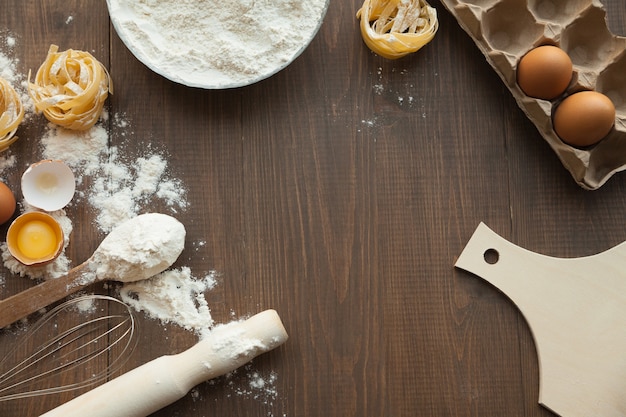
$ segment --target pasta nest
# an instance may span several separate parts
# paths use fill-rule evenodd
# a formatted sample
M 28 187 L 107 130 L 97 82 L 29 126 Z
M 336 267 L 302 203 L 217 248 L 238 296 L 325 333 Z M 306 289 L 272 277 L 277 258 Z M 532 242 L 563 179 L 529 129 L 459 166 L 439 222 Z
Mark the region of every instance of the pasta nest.
M 4 78 L 0 77 L 0 152 L 6 150 L 11 144 L 15 142 L 18 138 L 15 134 L 19 125 L 24 117 L 24 109 L 20 97 L 13 87 Z
M 417 51 L 433 39 L 439 26 L 436 10 L 423 0 L 365 0 L 356 17 L 360 19 L 360 27 L 363 40 L 372 51 L 387 59 L 397 59 Z
M 98 120 L 103 110 L 104 103 L 109 93 L 113 93 L 111 77 L 105 67 L 89 53 L 70 49 L 62 52 L 58 52 L 58 46 L 51 44 L 46 59 L 36 73 L 34 82 L 28 82 L 30 96 L 32 97 L 36 111 L 42 112 L 49 121 L 60 126 L 74 130 L 86 130 L 92 127 Z

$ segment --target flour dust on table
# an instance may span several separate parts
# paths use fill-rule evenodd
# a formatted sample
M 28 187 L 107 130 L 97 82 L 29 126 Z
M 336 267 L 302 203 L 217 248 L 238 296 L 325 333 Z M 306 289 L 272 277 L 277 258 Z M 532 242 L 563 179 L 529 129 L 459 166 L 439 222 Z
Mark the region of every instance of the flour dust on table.
M 63 161 L 73 172 L 76 182 L 76 195 L 67 207 L 49 213 L 61 226 L 65 237 L 62 254 L 52 262 L 43 266 L 26 266 L 17 261 L 10 253 L 5 242 L 0 244 L 0 255 L 6 271 L 13 277 L 25 277 L 36 280 L 56 279 L 64 275 L 77 263 L 67 257 L 66 252 L 74 227 L 68 212 L 77 205 L 83 205 L 94 213 L 95 225 L 102 234 L 107 234 L 118 225 L 146 211 L 157 202 L 164 206 L 174 216 L 188 208 L 187 191 L 184 183 L 170 172 L 167 152 L 150 143 L 143 146 L 144 153 L 132 156 L 123 146 L 124 140 L 141 141 L 134 136 L 131 121 L 121 114 L 110 114 L 104 111 L 100 121 L 88 130 L 75 132 L 50 123 L 43 124 L 43 134 L 39 139 L 38 154 L 27 160 L 10 148 L 0 154 L 0 178 L 4 183 L 15 170 L 43 159 L 55 159 Z M 202 278 L 195 277 L 189 267 L 182 266 L 161 273 L 149 279 L 125 284 L 106 284 L 104 288 L 111 288 L 115 294 L 134 309 L 166 325 L 175 325 L 193 333 L 201 339 L 208 335 L 218 325 L 214 322 L 205 294 L 216 286 L 218 274 L 210 270 Z M 18 69 L 19 60 L 15 56 L 19 46 L 19 37 L 0 32 L 0 76 L 8 80 L 19 94 L 25 109 L 24 123 L 34 122 L 45 123 L 43 119 L 38 121 L 32 101 L 28 95 L 26 77 Z M 248 394 L 268 406 L 268 398 L 276 398 L 277 392 L 273 385 L 277 375 L 263 376 L 249 365 L 246 372 L 249 382 L 230 380 L 228 385 L 240 395 Z M 112 146 L 107 124 L 114 125 L 119 146 Z M 24 212 L 39 210 L 21 199 L 18 210 Z M 194 242 L 192 253 L 196 253 L 207 241 Z M 6 277 L 0 273 L 0 285 L 6 285 Z M 89 311 L 90 305 L 82 305 L 80 311 Z M 28 321 L 22 321 L 19 326 L 28 326 Z M 239 320 L 232 313 L 232 322 Z M 8 184 L 17 189 L 16 184 Z

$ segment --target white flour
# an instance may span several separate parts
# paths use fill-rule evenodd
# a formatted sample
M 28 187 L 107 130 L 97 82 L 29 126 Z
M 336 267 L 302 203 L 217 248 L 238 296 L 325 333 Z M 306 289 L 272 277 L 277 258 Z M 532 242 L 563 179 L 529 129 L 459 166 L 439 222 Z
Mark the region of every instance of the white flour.
M 4 152 L 0 153 L 0 181 L 6 182 L 6 178 L 3 174 L 7 169 L 15 167 L 16 160 L 15 155 L 13 155 L 9 149 Z
M 210 273 L 202 279 L 194 278 L 189 267 L 183 267 L 166 271 L 148 280 L 140 281 L 124 285 L 120 291 L 121 300 L 139 311 L 143 311 L 151 317 L 166 323 L 174 323 L 196 333 L 202 338 L 214 324 L 208 304 L 204 296 L 205 292 L 216 286 L 215 273 Z
M 0 76 L 5 79 L 10 83 L 16 88 L 15 84 L 20 83 L 24 77 L 18 76 L 17 65 L 19 61 L 4 53 L 0 51 Z M 12 35 L 8 35 L 3 39 L 2 43 L 5 49 L 12 51 L 16 43 L 16 39 Z
M 122 139 L 137 141 L 133 136 L 131 123 L 118 113 L 111 118 L 106 112 L 102 115 L 103 120 L 87 131 L 71 131 L 49 123 L 40 141 L 41 155 L 34 155 L 33 160 L 20 162 L 27 165 L 40 159 L 61 159 L 73 170 L 77 183 L 77 193 L 70 205 L 85 205 L 95 212 L 96 224 L 101 232 L 108 234 L 115 227 L 136 216 L 157 202 L 164 203 L 172 215 L 187 208 L 186 191 L 182 181 L 170 175 L 166 156 L 150 150 L 150 146 L 145 146 L 147 153 L 130 159 L 120 147 L 110 145 L 110 138 L 104 123 L 110 122 L 119 132 Z M 199 333 L 214 325 L 203 293 L 214 285 L 209 276 L 201 281 L 192 276 L 189 267 L 163 275 L 163 281 L 149 280 L 122 290 L 122 294 L 133 292 L 134 296 L 140 298 L 140 302 L 134 301 L 133 307 L 165 322 L 176 324 Z M 0 244 L 0 253 L 4 265 L 11 274 L 37 279 L 55 279 L 67 273 L 75 264 L 65 254 L 73 228 L 72 222 L 64 209 L 49 213 L 61 224 L 65 237 L 64 250 L 55 261 L 44 266 L 35 267 L 22 265 L 10 254 L 5 242 Z M 101 245 L 105 256 L 98 260 L 101 264 L 100 275 L 134 274 L 138 271 L 121 270 L 129 266 L 123 259 L 133 254 L 150 254 L 160 235 L 166 236 L 168 231 L 151 228 L 158 236 L 151 236 L 147 239 L 138 239 L 143 247 L 130 247 L 130 239 L 112 239 L 108 236 Z M 27 114 L 23 123 L 35 113 L 32 102 L 26 91 L 25 77 L 18 69 L 19 60 L 13 56 L 16 51 L 17 43 L 15 36 L 8 34 L 0 44 L 0 76 L 8 80 L 20 94 Z M 16 169 L 16 156 L 9 150 L 0 154 L 0 179 L 5 174 Z M 21 200 L 19 207 L 20 212 L 36 210 Z M 151 259 L 134 260 L 145 267 Z M 137 235 L 137 230 L 128 232 L 129 236 Z
M 166 157 L 157 153 L 147 154 L 125 163 L 120 156 L 120 148 L 109 145 L 108 131 L 99 123 L 89 130 L 84 132 L 71 131 L 49 124 L 47 133 L 41 140 L 43 151 L 43 158 L 60 159 L 73 169 L 79 186 L 85 176 L 90 179 L 90 187 L 77 187 L 79 197 L 86 198 L 92 207 L 97 211 L 96 220 L 101 231 L 108 232 L 117 225 L 135 216 L 146 207 L 157 200 L 161 201 L 174 213 L 187 207 L 186 191 L 180 180 L 169 176 Z M 115 115 L 113 122 L 118 126 L 126 127 L 129 123 L 125 120 L 120 120 L 121 116 Z
M 23 123 L 27 121 L 27 120 L 33 112 L 34 106 L 27 91 L 27 80 L 25 75 L 18 71 L 19 60 L 12 57 L 12 54 L 6 54 L 0 50 L 0 76 L 9 82 L 19 95 L 25 112 Z M 13 52 L 16 46 L 17 42 L 16 38 L 9 34 L 0 45 L 4 44 L 4 48 L 10 52 Z
M 163 201 L 173 213 L 187 207 L 186 192 L 180 180 L 171 178 L 167 172 L 168 165 L 164 156 L 155 153 L 140 157 L 126 164 L 119 159 L 117 147 L 109 147 L 109 138 L 106 129 L 99 123 L 91 129 L 83 132 L 67 130 L 50 124 L 41 140 L 42 148 L 41 159 L 61 159 L 74 171 L 77 183 L 77 194 L 71 204 L 84 204 L 85 199 L 96 213 L 96 223 L 101 232 L 108 233 L 116 226 L 137 215 L 156 201 Z M 13 273 L 37 279 L 44 278 L 56 278 L 66 273 L 71 266 L 64 253 L 52 263 L 43 267 L 25 267 L 13 259 L 6 248 L 6 244 L 1 244 L 0 249 L 5 266 Z M 64 231 L 68 237 L 72 229 L 71 223 L 64 210 L 52 213 L 58 221 L 67 224 Z M 10 155 L 0 158 L 0 168 L 13 166 L 15 157 Z M 24 202 L 23 211 L 31 210 Z
M 132 282 L 146 279 L 162 272 L 176 261 L 184 248 L 186 232 L 184 226 L 179 221 L 172 217 L 161 213 L 147 213 L 133 218 L 117 226 L 99 245 L 92 258 L 93 264 L 97 266 L 95 273 L 98 279 L 113 279 L 123 282 Z
M 268 76 L 285 66 L 298 55 L 314 35 L 324 14 L 327 0 L 226 0 L 217 2 L 212 0 L 108 0 L 111 18 L 121 38 L 140 60 L 157 72 L 175 81 L 194 86 L 220 88 L 245 84 Z
M 41 155 L 35 155 L 32 160 L 18 162 L 27 165 L 40 159 L 60 159 L 73 169 L 77 182 L 77 193 L 67 209 L 78 204 L 94 211 L 97 228 L 107 234 L 116 226 L 144 211 L 157 201 L 163 203 L 173 213 L 187 209 L 186 190 L 182 181 L 171 176 L 168 169 L 167 156 L 150 150 L 134 159 L 127 156 L 122 147 L 112 146 L 104 123 L 100 122 L 86 132 L 71 131 L 49 124 L 42 138 L 31 138 L 40 140 Z M 136 310 L 145 312 L 149 317 L 193 331 L 202 339 L 215 327 L 205 293 L 216 285 L 216 272 L 210 272 L 203 278 L 194 277 L 190 268 L 182 266 L 162 273 L 150 279 L 125 284 L 119 287 L 119 297 Z M 42 267 L 26 267 L 15 260 L 9 253 L 5 243 L 0 244 L 0 253 L 4 266 L 11 274 L 36 279 L 55 279 L 67 273 L 75 264 L 64 254 L 73 230 L 72 222 L 64 209 L 49 213 L 61 224 L 65 235 L 64 250 L 55 261 Z M 99 275 L 128 273 L 120 259 L 138 251 L 145 258 L 160 236 L 159 229 L 152 229 L 156 234 L 147 239 L 138 239 L 146 244 L 131 248 L 127 239 L 111 239 L 104 247 L 105 256 L 99 259 L 102 268 L 85 278 L 95 278 Z M 249 364 L 244 367 L 248 381 L 234 383 L 235 371 L 228 376 L 228 385 L 236 394 L 260 400 L 267 406 L 272 406 L 277 394 L 275 383 L 277 376 L 273 371 L 268 375 L 261 374 Z M 10 35 L 0 41 L 0 75 L 11 82 L 22 98 L 26 113 L 23 123 L 28 123 L 34 115 L 33 105 L 26 91 L 25 78 L 17 69 L 18 60 L 11 56 L 19 44 L 16 37 Z M 111 117 L 105 112 L 102 119 L 115 126 L 121 137 L 134 141 L 131 123 L 120 114 Z M 15 171 L 18 159 L 10 149 L 0 154 L 0 178 L 6 182 L 6 175 Z M 24 201 L 20 201 L 19 212 L 35 210 Z M 194 242 L 193 253 L 205 245 L 206 241 Z M 85 302 L 80 311 L 89 311 L 93 306 Z M 234 346 L 224 346 L 236 353 L 239 348 Z M 200 391 L 194 390 L 191 397 L 197 399 Z M 0 276 L 0 285 L 4 283 L 4 277 Z M 128 235 L 136 235 L 136 231 L 130 231 Z M 6 55 L 8 49 L 12 54 Z

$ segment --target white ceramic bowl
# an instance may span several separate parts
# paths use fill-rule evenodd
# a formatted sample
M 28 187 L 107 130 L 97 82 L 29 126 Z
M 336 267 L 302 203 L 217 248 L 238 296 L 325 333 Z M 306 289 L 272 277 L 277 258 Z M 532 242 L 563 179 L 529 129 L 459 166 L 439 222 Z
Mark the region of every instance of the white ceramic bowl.
M 287 0 L 265 1 L 244 0 L 202 1 L 193 2 L 196 10 L 171 8 L 172 3 L 162 0 L 150 2 L 133 0 L 107 0 L 110 18 L 119 37 L 136 58 L 153 71 L 172 81 L 188 86 L 209 89 L 225 89 L 246 86 L 270 77 L 286 67 L 304 51 L 316 35 L 325 17 L 330 0 Z M 271 8 L 275 12 L 276 20 L 258 17 Z M 259 31 L 249 31 L 251 25 L 261 25 Z M 248 27 L 248 33 L 238 33 L 240 27 Z M 230 12 L 234 8 L 242 9 L 242 14 Z M 231 6 L 226 17 L 226 3 Z M 237 42 L 232 49 L 229 42 Z

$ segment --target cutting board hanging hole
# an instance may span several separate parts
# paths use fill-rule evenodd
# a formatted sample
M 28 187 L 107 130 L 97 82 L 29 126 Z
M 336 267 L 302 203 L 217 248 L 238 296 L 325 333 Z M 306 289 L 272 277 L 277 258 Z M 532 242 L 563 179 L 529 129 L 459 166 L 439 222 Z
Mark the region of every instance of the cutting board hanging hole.
M 496 264 L 499 260 L 499 253 L 496 249 L 490 248 L 485 251 L 483 255 L 484 259 L 488 264 L 492 265 Z

